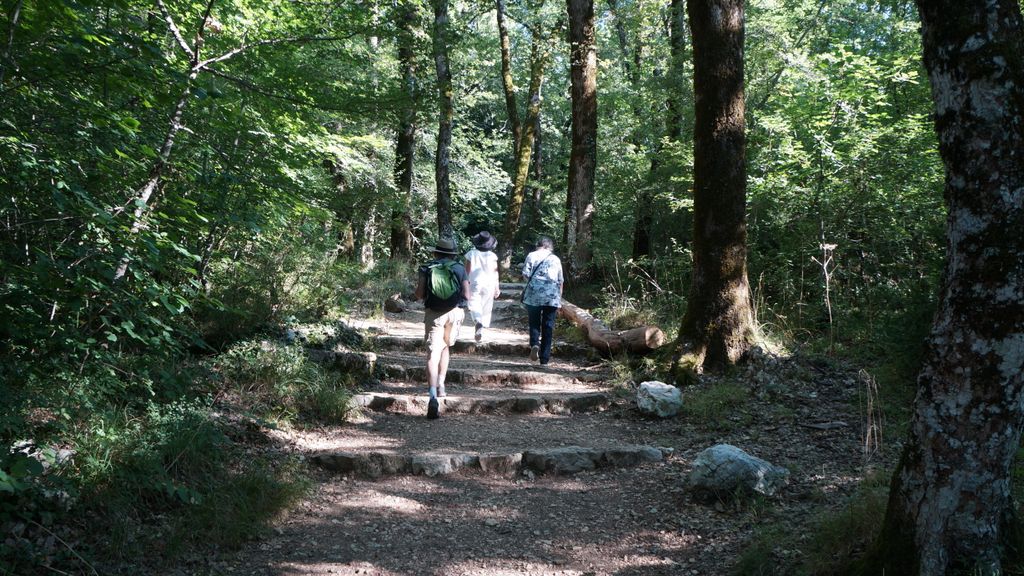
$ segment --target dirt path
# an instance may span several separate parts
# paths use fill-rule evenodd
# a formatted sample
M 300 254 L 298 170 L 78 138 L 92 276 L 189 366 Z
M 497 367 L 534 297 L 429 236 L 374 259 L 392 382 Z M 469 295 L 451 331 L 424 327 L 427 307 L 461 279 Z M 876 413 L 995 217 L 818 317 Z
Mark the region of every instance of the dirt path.
M 406 367 L 393 379 L 364 387 L 362 416 L 343 426 L 283 433 L 277 438 L 312 462 L 317 485 L 312 495 L 261 540 L 239 552 L 222 556 L 206 567 L 214 573 L 286 576 L 330 574 L 403 575 L 727 575 L 758 524 L 770 521 L 788 530 L 802 531 L 820 508 L 841 501 L 861 474 L 861 435 L 854 410 L 857 385 L 848 374 L 813 369 L 796 361 L 772 361 L 758 369 L 772 373 L 771 379 L 748 372 L 751 395 L 739 406 L 715 415 L 713 423 L 695 416 L 653 421 L 640 416 L 631 395 L 611 386 L 608 366 L 566 343 L 553 366 L 542 370 L 526 358 L 525 318 L 516 306 L 502 304 L 484 347 L 463 342 L 451 368 L 465 375 L 448 386 L 449 403 L 435 422 L 424 419 L 425 385 L 416 370 L 426 359 L 416 344 L 422 333 L 420 311 L 412 310 L 359 325 L 378 334 L 376 345 L 380 364 Z M 791 470 L 791 484 L 776 498 L 755 506 L 703 505 L 689 499 L 684 481 L 693 457 L 706 447 L 725 441 Z M 841 420 L 845 425 L 826 430 L 805 427 L 805 423 Z M 569 451 L 577 467 L 552 462 L 553 455 Z M 462 339 L 472 339 L 472 327 L 463 327 Z M 565 404 L 571 398 L 591 398 L 578 404 Z M 764 392 L 774 382 L 785 390 Z M 497 370 L 505 376 L 476 377 Z

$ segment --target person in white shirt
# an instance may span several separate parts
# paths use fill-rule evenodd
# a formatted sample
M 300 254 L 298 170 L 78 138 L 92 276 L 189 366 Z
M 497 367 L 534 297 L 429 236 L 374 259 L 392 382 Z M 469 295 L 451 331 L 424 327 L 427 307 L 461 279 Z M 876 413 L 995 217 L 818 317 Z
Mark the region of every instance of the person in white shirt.
M 465 266 L 470 284 L 470 297 L 468 303 L 468 308 L 475 322 L 475 342 L 480 343 L 483 337 L 483 329 L 490 327 L 494 301 L 500 293 L 497 257 L 493 250 L 496 246 L 496 240 L 488 231 L 482 231 L 470 239 L 475 247 L 465 254 Z
M 551 238 L 542 235 L 536 245 L 536 249 L 527 256 L 521 275 L 526 281 L 522 302 L 526 305 L 529 318 L 530 350 L 530 359 L 544 365 L 549 364 L 556 315 L 560 307 L 564 281 L 562 266 L 560 260 L 553 252 L 553 242 Z

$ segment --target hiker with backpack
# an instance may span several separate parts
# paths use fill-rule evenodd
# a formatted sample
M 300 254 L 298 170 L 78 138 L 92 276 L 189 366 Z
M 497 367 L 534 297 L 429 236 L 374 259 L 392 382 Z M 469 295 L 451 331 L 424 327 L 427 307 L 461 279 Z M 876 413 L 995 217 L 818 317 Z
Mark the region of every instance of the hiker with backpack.
M 455 342 L 465 315 L 464 309 L 470 294 L 470 286 L 464 266 L 454 258 L 459 255 L 454 240 L 441 237 L 433 248 L 434 259 L 419 268 L 415 295 L 418 300 L 424 300 L 425 306 L 424 316 L 425 338 L 429 348 L 427 367 L 430 400 L 428 404 L 428 418 L 437 418 L 439 406 L 438 397 L 445 397 L 445 378 L 450 358 L 450 348 Z
M 482 342 L 483 336 L 483 329 L 490 327 L 494 301 L 500 293 L 497 256 L 493 251 L 496 246 L 496 240 L 488 231 L 482 231 L 470 239 L 475 247 L 465 254 L 465 264 L 470 284 L 471 294 L 467 305 L 475 323 L 474 339 L 478 343 Z
M 526 305 L 529 321 L 530 360 L 545 365 L 549 364 L 556 316 L 560 307 L 564 281 L 560 259 L 553 252 L 554 243 L 550 237 L 541 236 L 536 245 L 536 249 L 527 256 L 522 272 L 526 284 L 521 301 Z

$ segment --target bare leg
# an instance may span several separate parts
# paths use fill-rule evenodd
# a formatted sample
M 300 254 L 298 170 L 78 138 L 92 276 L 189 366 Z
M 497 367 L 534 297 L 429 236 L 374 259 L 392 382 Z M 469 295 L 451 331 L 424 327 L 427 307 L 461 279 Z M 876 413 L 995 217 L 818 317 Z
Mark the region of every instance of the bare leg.
M 444 382 L 448 367 L 450 358 L 450 348 L 446 345 L 441 351 L 438 366 L 437 377 L 435 380 L 435 385 L 438 385 L 438 393 L 444 393 Z
M 439 373 L 443 373 L 447 368 L 448 360 L 448 349 L 447 347 L 437 350 L 431 350 L 428 359 L 427 365 L 428 385 L 432 396 L 436 395 L 436 390 L 439 378 Z M 442 363 L 443 358 L 443 369 L 440 370 Z

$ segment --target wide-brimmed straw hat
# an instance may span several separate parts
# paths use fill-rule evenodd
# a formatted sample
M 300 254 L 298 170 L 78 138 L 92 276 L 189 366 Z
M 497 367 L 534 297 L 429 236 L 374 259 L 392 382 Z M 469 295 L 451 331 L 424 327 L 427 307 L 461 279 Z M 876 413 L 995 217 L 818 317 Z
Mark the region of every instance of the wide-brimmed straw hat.
M 454 240 L 447 238 L 439 238 L 432 250 L 435 253 L 454 255 L 457 255 L 458 253 Z
M 485 251 L 489 251 L 495 248 L 497 243 L 495 238 L 487 231 L 482 231 L 471 238 L 471 241 L 478 250 Z

